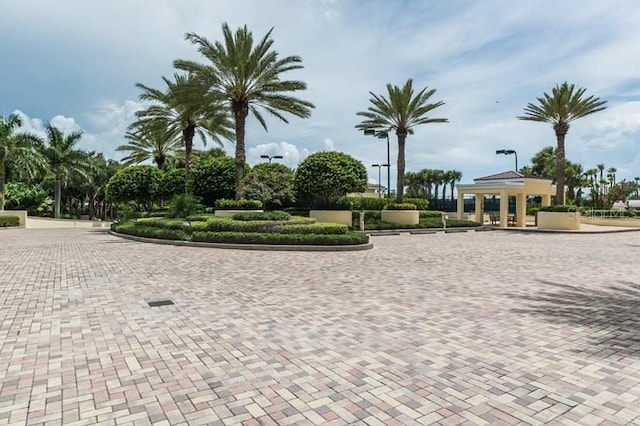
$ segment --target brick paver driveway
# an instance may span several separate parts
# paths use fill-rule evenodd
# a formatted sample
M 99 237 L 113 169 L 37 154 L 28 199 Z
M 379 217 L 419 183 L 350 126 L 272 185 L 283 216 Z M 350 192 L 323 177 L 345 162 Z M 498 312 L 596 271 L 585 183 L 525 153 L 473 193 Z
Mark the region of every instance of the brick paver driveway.
M 92 229 L 0 230 L 0 424 L 399 424 L 640 424 L 640 233 L 594 235 L 549 235 L 496 232 L 375 237 L 373 251 L 343 253 L 262 252 L 164 246 L 127 241 Z M 173 299 L 174 306 L 148 307 L 148 300 Z

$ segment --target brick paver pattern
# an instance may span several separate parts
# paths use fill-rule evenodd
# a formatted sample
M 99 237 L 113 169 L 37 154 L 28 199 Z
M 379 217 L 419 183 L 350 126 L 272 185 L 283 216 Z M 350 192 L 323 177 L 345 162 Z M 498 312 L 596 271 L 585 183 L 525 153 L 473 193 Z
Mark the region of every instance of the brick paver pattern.
M 342 253 L 279 252 L 208 249 L 139 243 L 110 236 L 100 229 L 21 230 L 0 230 L 0 424 L 161 424 L 217 425 L 358 424 L 362 425 L 459 424 L 640 424 L 640 234 L 551 235 L 492 232 L 374 237 L 374 250 Z M 176 305 L 148 307 L 149 300 L 172 299 Z

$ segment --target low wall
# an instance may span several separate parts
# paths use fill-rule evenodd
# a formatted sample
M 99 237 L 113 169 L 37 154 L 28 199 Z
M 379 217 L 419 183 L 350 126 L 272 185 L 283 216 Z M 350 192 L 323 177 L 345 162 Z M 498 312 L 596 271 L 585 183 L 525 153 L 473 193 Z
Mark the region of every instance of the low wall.
M 334 223 L 344 224 L 348 226 L 352 226 L 352 214 L 351 210 L 310 210 L 308 217 L 315 218 L 317 222 Z
M 419 212 L 416 210 L 382 210 L 381 215 L 381 219 L 386 222 L 404 225 L 415 225 L 419 223 Z
M 5 211 L 0 211 L 0 216 L 17 216 L 19 219 L 19 227 L 24 228 L 26 225 L 27 215 L 27 211 L 17 210 L 3 210 Z
M 537 213 L 537 227 L 540 229 L 565 230 L 580 230 L 580 212 L 541 212 L 543 211 Z
M 640 227 L 640 219 L 628 218 L 594 218 L 582 217 L 581 222 L 585 224 L 603 226 L 608 226 L 631 227 Z

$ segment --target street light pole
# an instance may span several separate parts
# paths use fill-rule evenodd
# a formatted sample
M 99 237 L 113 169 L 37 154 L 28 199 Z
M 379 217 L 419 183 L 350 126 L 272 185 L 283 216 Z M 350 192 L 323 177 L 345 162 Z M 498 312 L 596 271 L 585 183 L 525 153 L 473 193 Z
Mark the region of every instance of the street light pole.
M 374 164 L 370 165 L 373 167 L 377 167 L 379 171 L 378 176 L 378 190 L 379 198 L 382 198 L 381 183 L 381 169 L 382 167 L 386 167 L 389 168 L 389 164 Z
M 372 135 L 380 139 L 386 139 L 387 143 L 387 163 L 386 167 L 388 168 L 387 175 L 387 197 L 390 197 L 390 147 L 389 136 L 388 131 L 377 131 L 374 129 L 363 130 L 365 135 Z
M 268 159 L 270 164 L 272 160 L 273 159 L 283 159 L 283 156 L 281 155 L 276 155 L 272 156 L 266 155 L 261 155 L 260 158 L 264 159 Z
M 513 154 L 515 157 L 515 170 L 517 173 L 518 169 L 518 163 L 517 152 L 514 150 L 510 150 L 503 149 L 499 150 L 496 150 L 496 154 L 500 154 L 509 155 Z

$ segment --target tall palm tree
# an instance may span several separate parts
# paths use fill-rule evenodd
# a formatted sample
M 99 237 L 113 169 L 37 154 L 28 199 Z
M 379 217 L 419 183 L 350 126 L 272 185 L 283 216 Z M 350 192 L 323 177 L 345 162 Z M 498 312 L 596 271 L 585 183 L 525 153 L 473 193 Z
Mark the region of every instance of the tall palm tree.
M 124 165 L 138 164 L 145 161 L 152 160 L 160 170 L 164 170 L 167 163 L 175 159 L 181 147 L 181 141 L 165 129 L 154 129 L 146 131 L 143 128 L 136 131 L 128 131 L 125 136 L 129 142 L 116 148 L 116 151 L 125 152 L 129 153 L 121 160 Z
M 451 179 L 450 175 L 450 171 L 443 171 L 442 178 L 442 198 L 443 208 L 446 202 L 445 199 L 446 193 L 446 189 Z
M 437 90 L 425 88 L 414 94 L 413 79 L 408 79 L 403 87 L 387 84 L 387 97 L 370 92 L 370 101 L 372 105 L 366 110 L 356 114 L 366 118 L 355 127 L 360 130 L 386 132 L 395 131 L 398 143 L 397 178 L 397 201 L 402 202 L 404 193 L 405 147 L 407 135 L 414 133 L 414 127 L 423 124 L 449 122 L 444 118 L 431 118 L 428 114 L 445 103 L 444 102 L 428 103 L 430 98 Z
M 434 187 L 434 192 L 433 196 L 437 206 L 438 203 L 439 189 L 441 184 L 443 184 L 445 176 L 444 175 L 444 171 L 439 169 L 434 169 L 436 170 L 432 170 L 432 180 Z
M 565 166 L 566 161 L 565 154 L 565 137 L 570 127 L 570 123 L 578 119 L 605 109 L 605 102 L 594 96 L 583 98 L 586 89 L 582 88 L 575 89 L 574 85 L 566 82 L 553 87 L 551 95 L 544 93 L 542 97 L 537 98 L 538 104 L 529 103 L 524 109 L 524 115 L 517 119 L 532 121 L 550 123 L 554 129 L 557 143 L 556 162 L 556 195 L 555 204 L 564 204 Z
M 36 136 L 32 134 L 22 132 L 16 133 L 17 129 L 22 126 L 22 119 L 16 114 L 11 114 L 6 118 L 0 116 L 0 211 L 4 211 L 4 191 L 5 175 L 6 171 L 5 166 L 6 162 L 10 160 L 28 175 L 34 175 L 40 169 L 45 168 L 45 162 L 38 149 L 42 144 L 42 140 Z
M 133 132 L 146 131 L 153 133 L 165 131 L 169 137 L 182 137 L 185 147 L 185 183 L 188 179 L 192 161 L 193 141 L 196 135 L 205 143 L 208 136 L 221 147 L 223 138 L 233 140 L 232 123 L 227 111 L 221 104 L 219 100 L 209 93 L 206 87 L 202 85 L 200 80 L 190 74 L 184 75 L 175 73 L 172 80 L 162 77 L 166 87 L 165 91 L 151 88 L 139 83 L 135 86 L 143 91 L 139 96 L 141 100 L 151 102 L 151 106 L 136 113 L 138 119 L 128 129 Z
M 608 179 L 611 181 L 612 185 L 615 185 L 616 183 L 616 176 L 617 168 L 613 167 L 610 167 L 607 171 L 608 174 L 607 175 Z
M 421 198 L 424 196 L 424 188 L 422 178 L 418 172 L 406 172 L 405 176 L 405 180 L 407 187 L 407 193 L 408 197 Z
M 452 170 L 449 172 L 449 176 L 450 180 L 449 182 L 451 193 L 451 198 L 453 204 L 454 196 L 454 188 L 455 184 L 461 180 L 462 176 L 462 172 L 461 172 L 457 170 Z
M 82 136 L 82 132 L 73 132 L 66 136 L 57 128 L 49 123 L 46 128 L 46 145 L 42 148 L 42 153 L 50 167 L 50 171 L 54 180 L 54 217 L 59 219 L 60 215 L 61 194 L 63 183 L 73 175 L 88 178 L 91 165 L 90 159 L 86 152 L 75 149 Z
M 253 35 L 246 26 L 239 28 L 233 34 L 227 23 L 223 23 L 222 27 L 224 42 L 212 43 L 205 38 L 193 33 L 186 34 L 186 40 L 197 46 L 197 50 L 210 62 L 205 64 L 187 60 L 174 60 L 175 67 L 193 74 L 208 88 L 209 92 L 225 102 L 231 111 L 235 124 L 236 146 L 235 154 L 236 166 L 235 193 L 238 199 L 241 193 L 241 185 L 246 160 L 245 149 L 245 125 L 249 113 L 253 114 L 262 127 L 267 131 L 266 121 L 259 109 L 262 109 L 284 122 L 289 123 L 284 113 L 303 118 L 309 117 L 314 104 L 287 94 L 306 89 L 306 83 L 296 80 L 283 80 L 284 73 L 302 68 L 302 59 L 297 56 L 288 56 L 280 59 L 277 52 L 272 49 L 273 41 L 271 37 L 272 29 L 259 41 L 254 44 Z

